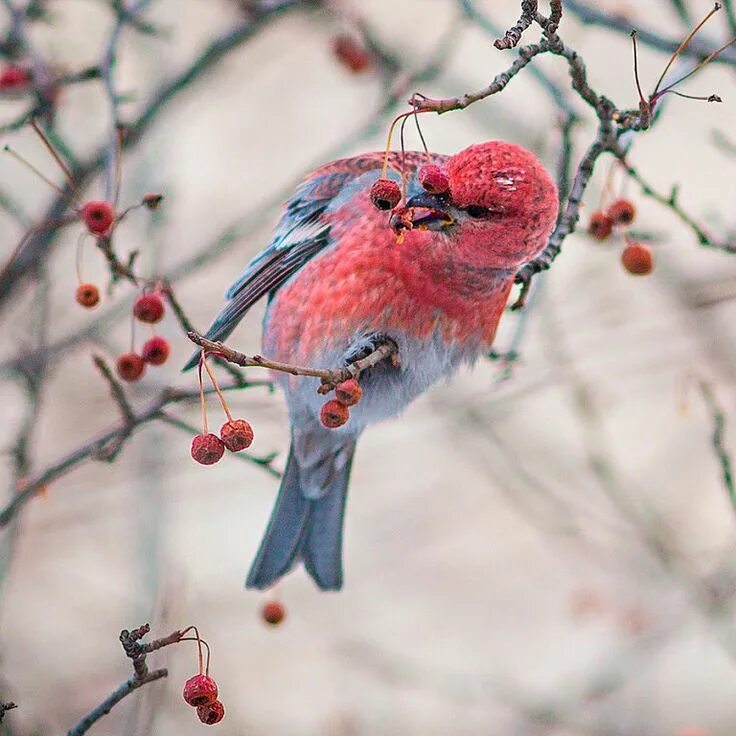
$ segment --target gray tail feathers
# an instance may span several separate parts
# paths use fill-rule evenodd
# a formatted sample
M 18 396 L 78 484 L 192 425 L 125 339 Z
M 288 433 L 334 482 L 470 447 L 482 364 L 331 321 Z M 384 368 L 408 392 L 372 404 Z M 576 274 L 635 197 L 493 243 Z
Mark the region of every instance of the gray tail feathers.
M 246 587 L 264 589 L 272 586 L 298 562 L 302 563 L 319 588 L 323 590 L 340 590 L 343 582 L 342 555 L 343 523 L 349 476 L 355 447 L 354 438 L 345 438 L 336 450 L 321 458 L 318 466 L 306 466 L 297 460 L 293 440 L 277 499 L 268 526 L 246 581 Z

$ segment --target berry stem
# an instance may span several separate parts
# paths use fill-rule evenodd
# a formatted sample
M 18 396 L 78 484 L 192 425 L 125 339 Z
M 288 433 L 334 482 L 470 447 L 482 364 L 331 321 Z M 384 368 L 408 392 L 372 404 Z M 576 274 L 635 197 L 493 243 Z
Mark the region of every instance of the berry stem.
M 713 8 L 690 32 L 681 43 L 670 58 L 656 85 L 651 97 L 657 99 L 660 86 L 676 59 L 689 44 L 694 37 L 713 15 L 720 10 L 720 4 L 716 2 Z M 698 68 L 703 65 L 701 64 Z
M 83 250 L 85 240 L 88 233 L 86 231 L 82 231 L 77 241 L 76 254 L 76 272 L 79 285 L 83 283 Z
M 38 169 L 26 159 L 6 144 L 4 147 L 4 151 L 9 154 L 37 176 L 53 189 L 66 201 L 69 206 L 75 206 L 74 200 L 70 200 L 66 192 L 48 178 Z
M 211 651 L 208 642 L 199 636 L 198 628 L 194 625 L 191 625 L 180 632 L 181 636 L 180 641 L 196 641 L 198 649 L 198 660 L 199 674 L 202 675 L 208 676 L 211 656 Z M 207 651 L 206 664 L 203 660 L 202 649 L 202 645 L 204 645 Z M 184 635 L 191 631 L 194 631 L 196 637 L 187 637 Z
M 232 422 L 233 418 L 230 412 L 225 399 L 217 383 L 216 379 L 205 358 L 203 362 L 204 367 L 207 372 L 222 406 L 223 410 L 227 417 L 228 421 Z
M 204 348 L 202 348 L 198 367 L 198 371 L 200 394 L 200 400 L 202 415 L 203 436 L 208 434 L 208 427 L 203 378 L 202 369 L 206 359 L 206 353 Z
M 77 198 L 82 199 L 81 194 L 73 178 L 70 170 L 48 138 L 44 131 L 40 127 L 35 119 L 31 117 L 30 124 L 33 129 L 61 169 Z

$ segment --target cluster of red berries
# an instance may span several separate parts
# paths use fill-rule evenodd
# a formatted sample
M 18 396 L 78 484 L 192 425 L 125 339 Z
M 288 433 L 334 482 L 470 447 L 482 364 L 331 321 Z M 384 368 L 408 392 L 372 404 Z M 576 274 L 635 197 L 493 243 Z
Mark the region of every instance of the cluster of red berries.
M 386 211 L 394 209 L 400 202 L 402 195 L 400 185 L 394 180 L 383 176 L 374 182 L 370 191 L 370 197 L 373 204 L 377 209 Z M 419 168 L 418 178 L 421 185 L 428 193 L 441 195 L 449 190 L 449 179 L 446 172 L 440 167 L 434 164 L 427 164 Z
M 31 76 L 28 70 L 16 64 L 10 64 L 0 69 L 0 93 L 11 94 L 16 94 L 26 91 L 31 81 Z
M 203 419 L 203 432 L 195 436 L 192 441 L 190 451 L 191 457 L 197 462 L 203 465 L 212 465 L 218 462 L 224 455 L 226 449 L 232 452 L 238 452 L 248 448 L 252 444 L 254 437 L 254 432 L 250 424 L 245 419 L 233 419 L 224 397 L 220 390 L 215 377 L 206 362 L 204 354 L 200 361 L 199 377 L 200 385 L 200 397 Z M 226 422 L 222 425 L 219 436 L 208 431 L 202 372 L 202 366 L 206 369 L 227 418 Z
M 238 452 L 248 448 L 252 443 L 255 434 L 250 424 L 244 419 L 230 419 L 221 426 L 219 437 L 213 433 L 207 432 L 197 435 L 193 439 L 191 445 L 191 456 L 197 462 L 204 465 L 211 465 L 217 463 L 223 456 L 226 449 L 232 452 Z
M 373 61 L 373 57 L 369 51 L 357 38 L 345 32 L 334 37 L 332 43 L 332 50 L 337 60 L 348 70 L 355 74 L 363 73 L 371 68 Z
M 335 386 L 335 399 L 328 400 L 322 407 L 320 414 L 320 419 L 323 425 L 330 429 L 335 429 L 346 424 L 349 419 L 349 407 L 356 405 L 361 400 L 363 392 L 361 387 L 356 379 L 349 379 Z
M 191 706 L 196 708 L 199 720 L 206 725 L 213 725 L 221 721 L 225 713 L 223 704 L 218 698 L 218 687 L 214 679 L 204 674 L 199 674 L 187 679 L 183 689 L 183 699 Z
M 190 678 L 185 682 L 182 695 L 187 704 L 196 708 L 199 720 L 206 725 L 214 725 L 223 719 L 225 711 L 222 703 L 218 698 L 218 687 L 216 682 L 209 674 L 210 651 L 208 643 L 200 638 L 196 627 L 191 627 L 184 632 L 193 629 L 195 633 L 199 658 L 199 674 Z M 207 649 L 207 657 L 206 666 L 203 667 L 202 647 L 203 643 Z
M 623 198 L 615 200 L 606 210 L 599 210 L 593 213 L 588 224 L 588 233 L 597 240 L 604 241 L 608 239 L 617 227 L 626 229 L 632 224 L 636 215 L 636 209 L 632 202 Z M 642 243 L 631 240 L 625 231 L 624 236 L 626 244 L 621 256 L 622 265 L 630 273 L 636 275 L 648 275 L 653 269 L 654 263 L 652 250 Z
M 276 626 L 282 623 L 286 616 L 286 610 L 284 605 L 278 600 L 270 600 L 264 604 L 261 610 L 261 616 L 264 622 L 272 626 Z
M 166 362 L 170 353 L 170 344 L 164 337 L 154 335 L 143 344 L 140 354 L 133 351 L 119 355 L 116 364 L 117 372 L 120 378 L 128 382 L 135 382 L 142 378 L 148 365 L 159 366 Z M 163 299 L 157 291 L 142 293 L 135 301 L 133 307 L 133 316 L 139 321 L 153 325 L 163 318 L 165 311 Z M 92 285 L 84 284 L 84 288 Z

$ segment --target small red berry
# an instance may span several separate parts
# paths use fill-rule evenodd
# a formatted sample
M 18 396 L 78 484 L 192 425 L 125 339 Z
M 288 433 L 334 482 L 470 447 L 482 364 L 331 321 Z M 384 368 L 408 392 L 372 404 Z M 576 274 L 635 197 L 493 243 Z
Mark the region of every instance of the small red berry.
M 194 707 L 202 706 L 216 702 L 218 694 L 218 688 L 214 679 L 206 675 L 198 674 L 188 679 L 185 683 L 182 694 L 185 701 L 190 705 Z
M 248 448 L 251 444 L 254 437 L 254 433 L 250 424 L 245 419 L 235 419 L 222 425 L 220 432 L 220 438 L 227 449 L 232 452 L 236 452 Z
M 141 357 L 147 363 L 157 366 L 165 363 L 169 356 L 170 352 L 170 344 L 165 338 L 158 336 L 154 336 L 144 343 L 141 350 Z
M 605 240 L 611 235 L 613 228 L 613 221 L 609 215 L 601 211 L 595 211 L 592 215 L 589 222 L 588 229 L 589 234 L 596 239 L 601 241 Z
M 371 56 L 368 50 L 357 40 L 353 36 L 346 34 L 342 34 L 335 37 L 332 42 L 333 52 L 342 65 L 352 72 L 357 74 L 366 71 L 371 65 Z
M 633 203 L 629 200 L 621 198 L 612 203 L 606 213 L 613 222 L 618 225 L 630 225 L 636 217 L 636 209 Z
M 284 605 L 280 601 L 272 600 L 267 602 L 262 606 L 261 614 L 263 621 L 273 626 L 280 624 L 286 618 L 286 610 Z
M 116 365 L 118 374 L 120 378 L 128 382 L 135 382 L 144 376 L 146 366 L 141 356 L 133 352 L 123 354 L 118 357 Z
M 398 204 L 401 199 L 401 191 L 398 183 L 392 179 L 384 178 L 379 178 L 373 184 L 370 191 L 370 198 L 375 207 L 381 210 L 388 210 L 392 209 Z
M 332 429 L 337 428 L 345 424 L 349 418 L 349 410 L 346 405 L 335 399 L 326 402 L 321 409 L 320 420 L 325 427 Z
M 207 725 L 214 725 L 223 719 L 225 711 L 223 705 L 219 700 L 215 700 L 214 702 L 197 707 L 197 714 L 200 721 Z
M 12 64 L 7 66 L 0 71 L 0 92 L 21 92 L 27 87 L 30 81 L 30 74 L 25 68 Z
M 83 283 L 78 286 L 76 290 L 75 297 L 77 303 L 86 308 L 93 308 L 99 303 L 100 299 L 99 289 L 93 284 L 87 283 Z
M 162 319 L 165 310 L 163 301 L 159 295 L 154 292 L 141 294 L 135 301 L 133 307 L 133 314 L 140 321 L 148 323 L 157 323 Z
M 449 180 L 445 171 L 439 166 L 432 164 L 428 164 L 420 167 L 418 174 L 419 182 L 426 191 L 432 194 L 444 194 L 449 189 Z
M 639 243 L 632 242 L 627 245 L 622 254 L 621 259 L 624 268 L 630 273 L 634 275 L 648 275 L 653 269 L 653 255 L 650 249 L 646 246 Z
M 196 435 L 193 439 L 191 446 L 191 456 L 197 462 L 204 465 L 211 465 L 216 463 L 224 456 L 225 446 L 219 437 L 212 433 Z
M 87 203 L 82 207 L 81 216 L 86 226 L 91 233 L 100 235 L 106 233 L 113 223 L 115 216 L 114 209 L 110 203 L 103 201 L 92 201 Z
M 361 400 L 363 392 L 361 387 L 356 379 L 349 379 L 336 386 L 335 391 L 337 401 L 348 407 L 356 405 Z

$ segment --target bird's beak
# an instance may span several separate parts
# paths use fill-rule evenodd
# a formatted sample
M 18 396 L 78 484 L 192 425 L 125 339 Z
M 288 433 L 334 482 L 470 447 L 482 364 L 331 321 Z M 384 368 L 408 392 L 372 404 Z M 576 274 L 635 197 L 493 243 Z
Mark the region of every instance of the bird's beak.
M 404 230 L 416 229 L 437 231 L 445 229 L 454 223 L 454 219 L 449 211 L 450 207 L 447 197 L 424 192 L 409 199 L 403 207 L 397 208 L 390 218 L 390 225 L 398 235 Z

